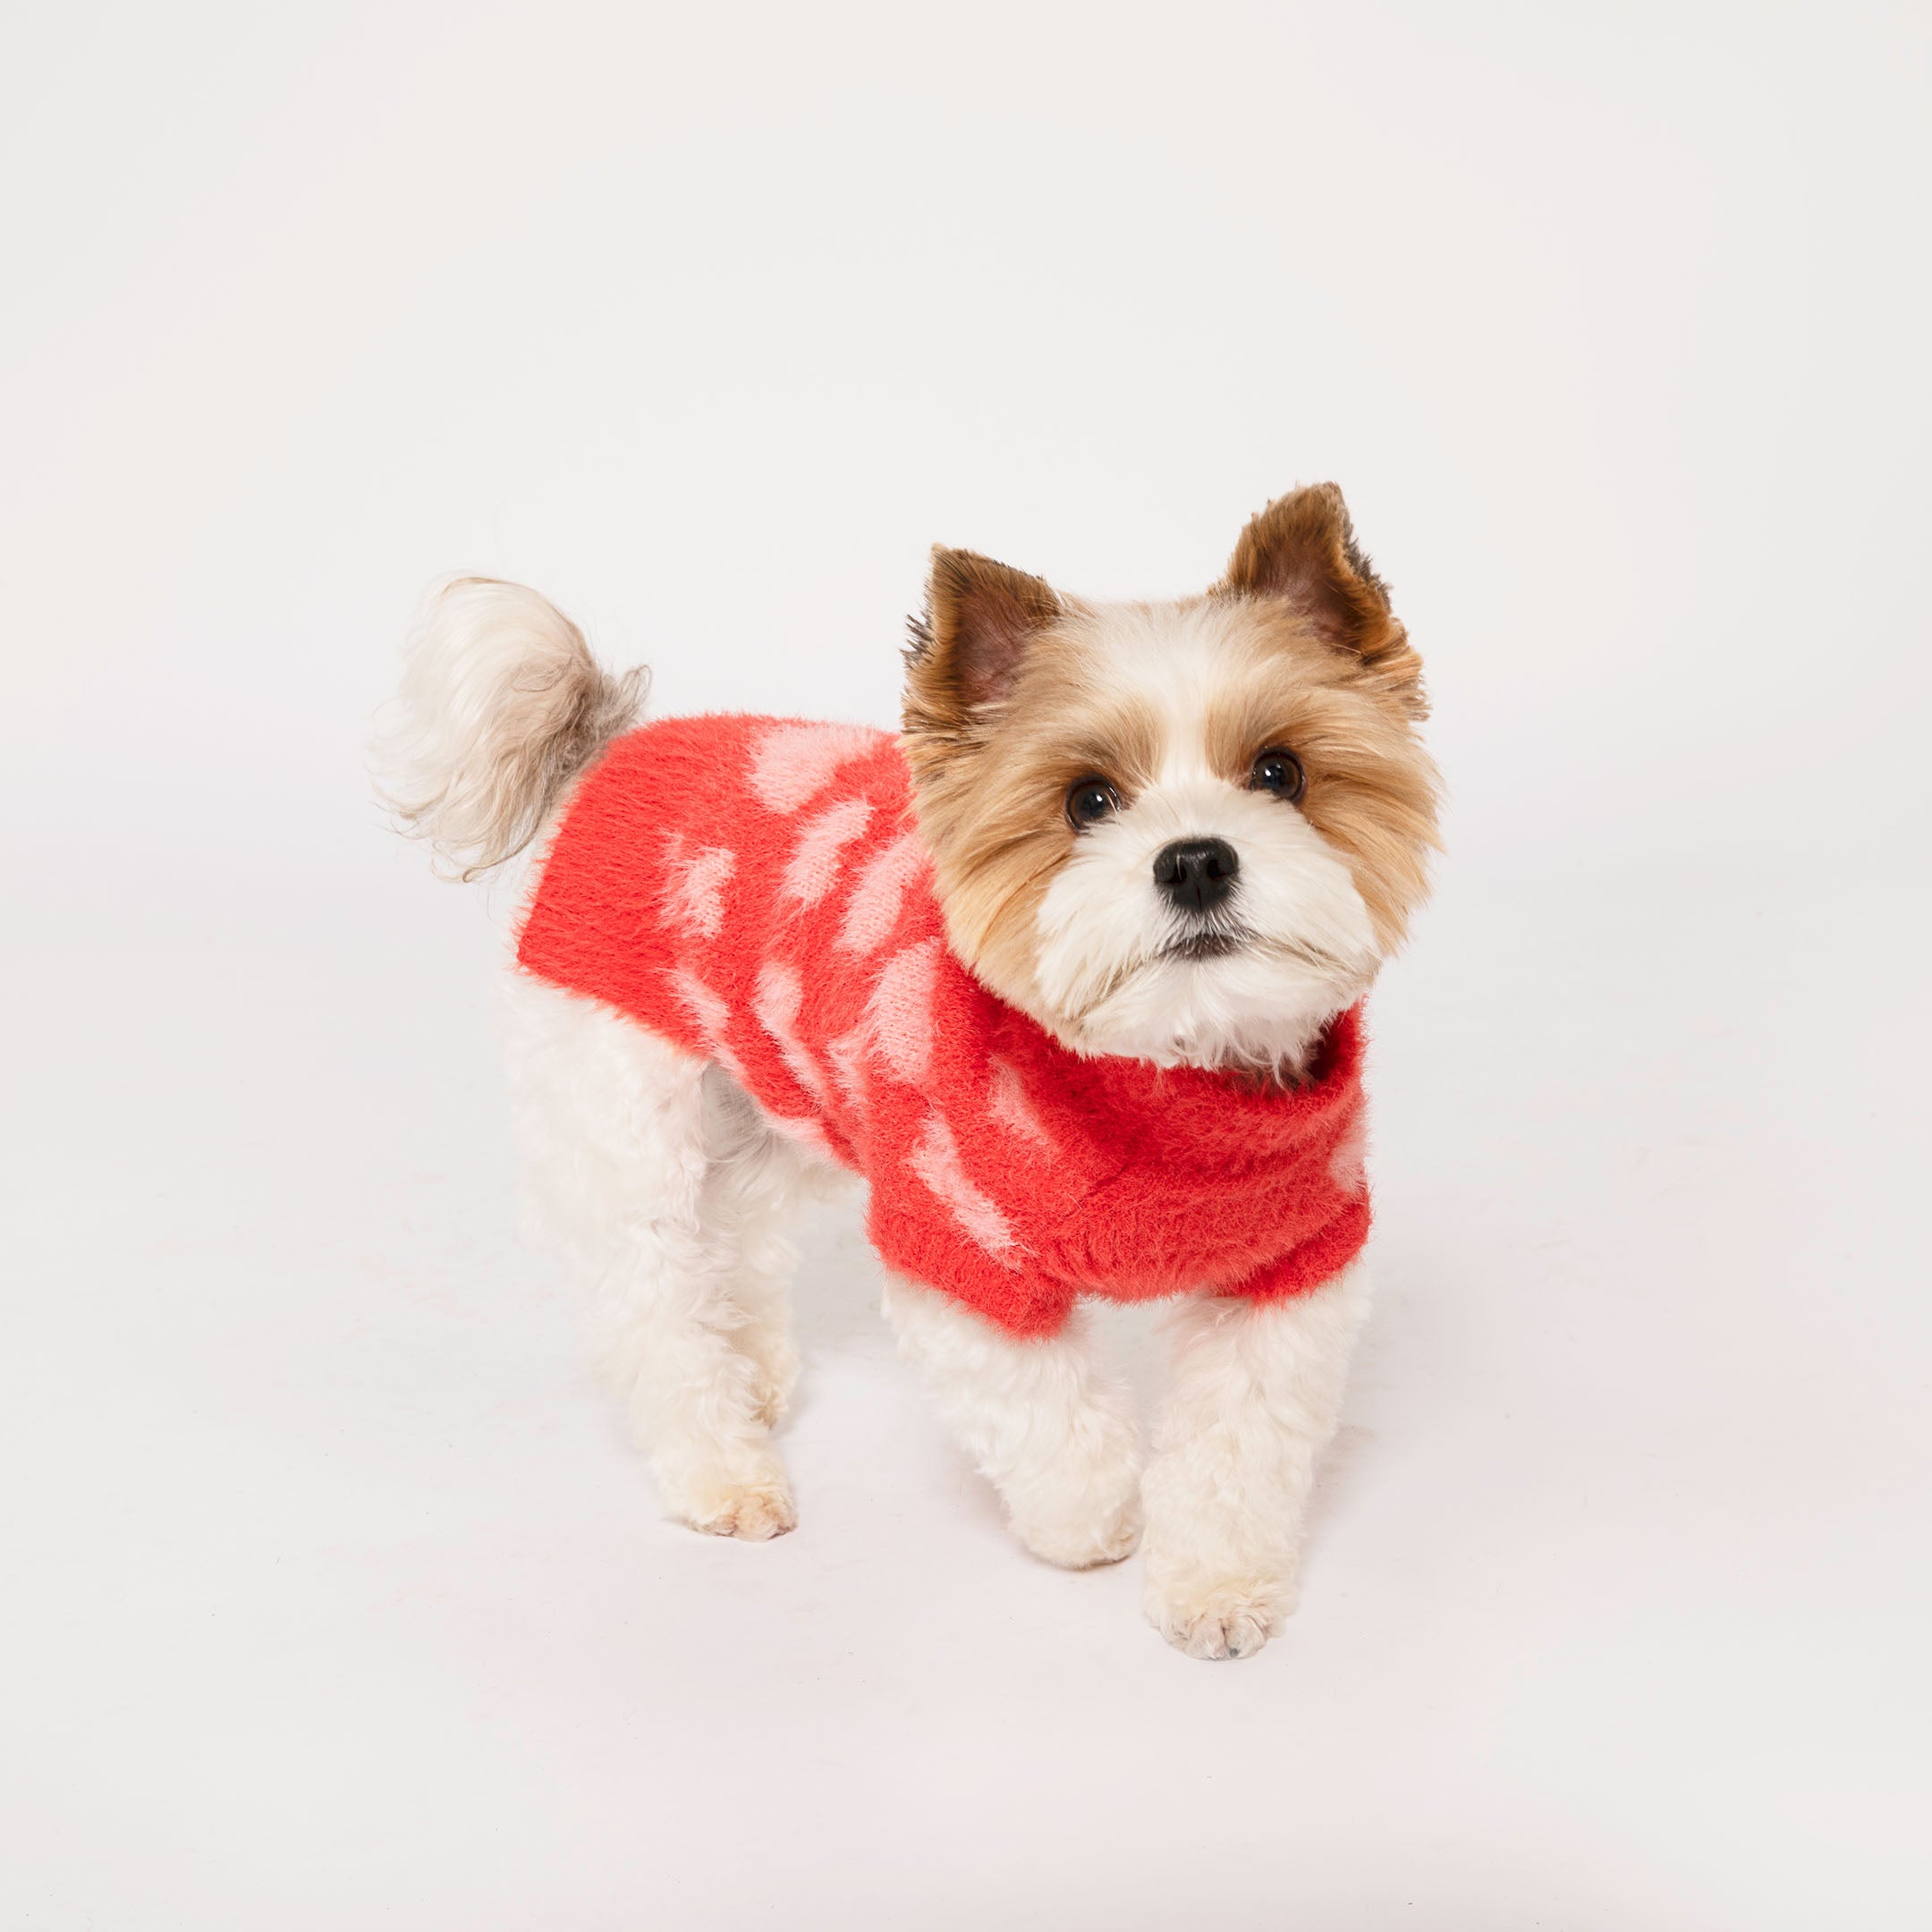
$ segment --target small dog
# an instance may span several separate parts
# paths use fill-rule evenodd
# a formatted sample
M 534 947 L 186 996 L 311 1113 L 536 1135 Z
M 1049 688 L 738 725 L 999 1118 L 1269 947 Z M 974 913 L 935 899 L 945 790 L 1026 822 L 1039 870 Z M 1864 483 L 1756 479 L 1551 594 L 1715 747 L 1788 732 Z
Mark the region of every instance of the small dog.
M 1197 1657 L 1250 1656 L 1292 1609 L 1303 1512 L 1368 1301 L 1358 1004 L 1426 894 L 1438 781 L 1417 733 L 1426 712 L 1419 660 L 1353 534 L 1340 491 L 1325 484 L 1284 496 L 1248 523 L 1223 579 L 1204 595 L 1164 604 L 1092 604 L 974 554 L 937 548 L 908 655 L 902 735 L 753 716 L 665 720 L 636 728 L 644 674 L 606 675 L 575 627 L 532 590 L 474 578 L 443 586 L 421 615 L 380 756 L 397 819 L 467 880 L 541 843 L 503 1003 L 511 1075 L 538 1222 L 592 1291 L 608 1358 L 666 1504 L 696 1529 L 757 1539 L 790 1530 L 796 1513 L 772 1435 L 793 1385 L 784 1217 L 826 1174 L 855 1169 L 870 1182 L 869 1230 L 886 1266 L 886 1314 L 1030 1551 L 1063 1566 L 1114 1563 L 1144 1539 L 1147 1612 L 1169 1640 Z M 1091 1360 L 1079 1298 L 1179 1295 L 1172 1384 L 1145 1473 L 1126 1395 Z

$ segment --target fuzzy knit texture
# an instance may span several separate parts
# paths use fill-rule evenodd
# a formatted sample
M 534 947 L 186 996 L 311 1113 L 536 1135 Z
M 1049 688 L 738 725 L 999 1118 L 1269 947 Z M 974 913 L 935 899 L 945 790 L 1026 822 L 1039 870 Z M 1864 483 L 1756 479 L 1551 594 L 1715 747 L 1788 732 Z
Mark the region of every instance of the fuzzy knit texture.
M 1368 1233 L 1359 1009 L 1335 1021 L 1306 1083 L 1287 1090 L 1238 1075 L 1076 1055 L 982 987 L 950 949 L 911 804 L 909 769 L 895 738 L 868 728 L 744 716 L 703 716 L 658 721 L 614 739 L 576 788 L 556 831 L 520 933 L 519 963 L 546 982 L 597 1000 L 733 1075 L 783 1131 L 860 1173 L 869 1183 L 869 1232 L 885 1263 L 1021 1335 L 1054 1333 L 1082 1293 L 1132 1301 L 1191 1292 L 1270 1299 L 1309 1291 L 1334 1276 L 1360 1251 Z

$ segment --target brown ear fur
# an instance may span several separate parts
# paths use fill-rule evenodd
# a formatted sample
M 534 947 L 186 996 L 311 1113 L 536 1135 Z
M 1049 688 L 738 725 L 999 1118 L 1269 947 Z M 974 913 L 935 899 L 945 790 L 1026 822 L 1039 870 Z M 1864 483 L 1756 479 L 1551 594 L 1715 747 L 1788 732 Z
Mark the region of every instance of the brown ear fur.
M 932 554 L 925 616 L 911 622 L 903 724 L 909 733 L 955 736 L 980 710 L 1009 695 L 1033 637 L 1061 614 L 1060 599 L 1044 580 L 971 552 L 936 546 Z
M 1301 487 L 1274 501 L 1253 517 L 1243 530 L 1216 595 L 1280 599 L 1290 604 L 1325 642 L 1358 657 L 1377 684 L 1396 696 L 1417 718 L 1428 714 L 1418 656 L 1408 643 L 1405 629 L 1391 610 L 1387 589 L 1359 546 L 1341 489 L 1331 482 Z

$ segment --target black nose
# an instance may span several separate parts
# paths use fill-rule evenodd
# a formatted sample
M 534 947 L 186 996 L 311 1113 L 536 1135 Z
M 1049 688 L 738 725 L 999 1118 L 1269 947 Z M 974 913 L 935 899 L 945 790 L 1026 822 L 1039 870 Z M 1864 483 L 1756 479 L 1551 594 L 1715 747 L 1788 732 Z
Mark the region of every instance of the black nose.
M 1153 863 L 1154 880 L 1173 904 L 1183 910 L 1199 912 L 1210 911 L 1229 897 L 1239 872 L 1239 858 L 1233 847 L 1222 838 L 1209 838 L 1170 843 L 1157 854 Z

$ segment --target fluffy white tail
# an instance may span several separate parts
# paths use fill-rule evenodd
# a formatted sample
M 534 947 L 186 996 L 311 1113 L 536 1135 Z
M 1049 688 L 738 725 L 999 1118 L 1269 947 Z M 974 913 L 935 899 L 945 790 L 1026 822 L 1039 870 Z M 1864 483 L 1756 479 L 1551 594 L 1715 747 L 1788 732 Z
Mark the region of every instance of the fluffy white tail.
M 419 610 L 406 647 L 406 665 L 400 691 L 381 721 L 376 749 L 379 792 L 406 835 L 429 840 L 443 876 L 473 880 L 515 855 L 538 833 L 562 790 L 610 738 L 636 722 L 648 677 L 641 667 L 614 677 L 598 668 L 580 630 L 538 593 L 518 584 L 461 576 L 434 587 Z

